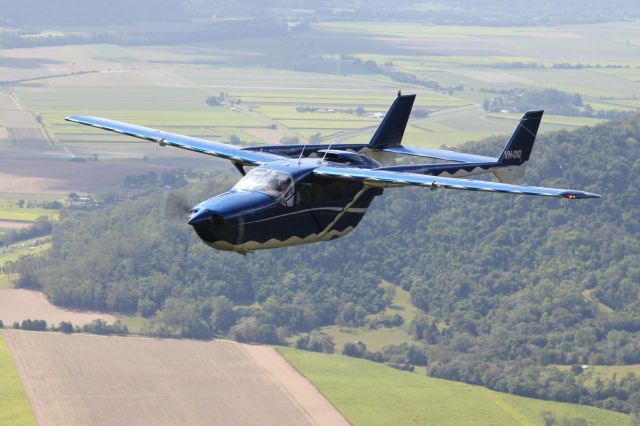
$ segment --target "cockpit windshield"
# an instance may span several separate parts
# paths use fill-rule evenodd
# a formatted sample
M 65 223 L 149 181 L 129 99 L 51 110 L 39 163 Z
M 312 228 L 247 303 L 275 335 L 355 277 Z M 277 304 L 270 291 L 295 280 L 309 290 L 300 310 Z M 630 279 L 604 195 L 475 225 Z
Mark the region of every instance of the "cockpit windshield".
M 264 193 L 274 198 L 279 201 L 287 200 L 293 192 L 294 187 L 292 177 L 287 173 L 271 169 L 265 169 L 257 168 L 250 171 L 234 186 L 232 190 L 237 191 L 251 190 Z

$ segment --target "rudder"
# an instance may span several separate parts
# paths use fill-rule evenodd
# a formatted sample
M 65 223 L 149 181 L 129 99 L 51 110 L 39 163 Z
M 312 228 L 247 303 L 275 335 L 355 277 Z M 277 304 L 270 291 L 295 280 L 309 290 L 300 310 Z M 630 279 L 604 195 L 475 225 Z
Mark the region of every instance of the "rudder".
M 401 95 L 399 94 L 391 106 L 380 125 L 368 145 L 372 148 L 380 148 L 400 145 L 403 137 L 416 95 Z
M 532 151 L 535 140 L 544 111 L 541 110 L 537 111 L 529 111 L 524 114 L 517 127 L 498 160 L 498 168 L 494 172 L 495 176 L 502 182 L 507 183 L 515 183 L 524 176 L 525 170 Z

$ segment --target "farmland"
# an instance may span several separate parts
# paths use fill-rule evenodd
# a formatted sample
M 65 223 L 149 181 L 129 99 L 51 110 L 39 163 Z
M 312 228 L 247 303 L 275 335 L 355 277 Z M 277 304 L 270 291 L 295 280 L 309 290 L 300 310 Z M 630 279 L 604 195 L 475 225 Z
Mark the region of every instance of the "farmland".
M 62 321 L 70 322 L 74 325 L 79 326 L 90 323 L 97 319 L 102 319 L 110 323 L 116 320 L 115 316 L 103 313 L 81 312 L 60 308 L 50 303 L 42 293 L 38 292 L 21 289 L 0 289 L 0 318 L 7 326 L 15 322 L 21 323 L 23 320 L 32 319 L 46 320 L 48 324 L 57 326 Z
M 36 422 L 28 399 L 15 367 L 13 360 L 9 351 L 0 333 L 0 424 L 8 426 L 18 426 L 35 425 Z
M 324 22 L 299 35 L 298 44 L 288 39 L 252 39 L 193 46 L 129 46 L 95 45 L 2 50 L 0 59 L 30 61 L 38 65 L 25 74 L 25 70 L 1 65 L 0 78 L 17 83 L 6 85 L 0 97 L 5 133 L 4 145 L 13 154 L 4 157 L 2 182 L 10 180 L 9 191 L 39 193 L 74 190 L 92 191 L 103 189 L 100 179 L 86 179 L 80 165 L 60 162 L 73 156 L 97 155 L 102 160 L 124 161 L 129 167 L 112 174 L 106 186 L 113 189 L 122 175 L 170 163 L 204 168 L 208 163 L 174 150 L 158 150 L 155 146 L 65 122 L 63 117 L 73 114 L 98 115 L 227 142 L 233 134 L 244 144 L 276 143 L 285 136 L 307 140 L 314 135 L 326 141 L 367 142 L 380 120 L 374 114 L 386 111 L 397 87 L 417 94 L 416 107 L 430 112 L 429 117 L 411 120 L 406 135 L 406 143 L 432 147 L 453 146 L 470 140 L 511 133 L 520 114 L 484 112 L 482 104 L 495 90 L 549 88 L 580 94 L 585 102 L 602 111 L 640 109 L 638 46 L 627 41 L 640 38 L 637 27 L 631 23 L 535 28 L 537 29 L 439 26 L 408 24 L 345 22 Z M 392 65 L 392 71 L 412 74 L 419 79 L 458 89 L 451 91 L 430 89 L 415 83 L 401 83 L 381 73 L 341 71 L 350 61 L 341 57 Z M 10 159 L 16 155 L 41 158 L 46 155 L 53 168 L 70 169 L 64 176 L 44 172 L 39 176 L 11 173 L 19 165 Z M 46 136 L 48 143 L 21 145 L 22 137 L 11 132 L 14 114 L 36 117 L 26 126 Z M 550 116 L 543 121 L 541 132 L 594 124 L 600 120 L 587 117 Z M 207 106 L 206 99 L 217 95 L 223 105 Z M 576 68 L 553 68 L 559 62 Z M 297 107 L 310 107 L 310 111 L 299 111 Z M 357 107 L 366 113 L 355 114 Z M 36 170 L 50 170 L 44 165 Z
M 595 408 L 530 399 L 496 392 L 480 387 L 426 377 L 421 377 L 368 361 L 337 355 L 328 355 L 302 351 L 289 348 L 278 349 L 288 361 L 311 381 L 354 425 L 415 424 L 457 425 L 468 424 L 545 425 L 544 416 L 551 415 L 559 421 L 581 418 L 596 425 L 627 424 L 628 416 Z
M 143 418 L 149 424 L 292 424 L 346 424 L 331 405 L 270 348 L 248 348 L 233 342 L 208 342 L 109 337 L 16 331 L 5 331 L 3 336 L 13 355 L 26 388 L 39 424 L 92 424 L 104 422 L 104 412 L 110 413 L 109 424 L 135 424 Z

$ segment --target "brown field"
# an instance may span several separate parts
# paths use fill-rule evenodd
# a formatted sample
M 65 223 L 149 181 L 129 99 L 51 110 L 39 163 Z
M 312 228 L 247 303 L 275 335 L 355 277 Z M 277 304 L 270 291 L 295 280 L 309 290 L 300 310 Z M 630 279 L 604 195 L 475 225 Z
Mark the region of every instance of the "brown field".
M 347 423 L 318 392 L 314 396 L 303 386 L 313 387 L 270 348 L 258 348 L 225 341 L 164 340 L 134 337 L 110 337 L 7 330 L 2 334 L 12 354 L 39 424 L 44 425 L 124 424 L 149 425 L 173 424 L 198 425 L 290 425 Z M 298 401 L 298 391 L 305 396 Z M 330 415 L 321 415 L 327 409 Z
M 250 128 L 245 130 L 253 136 L 269 144 L 278 144 L 283 136 L 287 136 L 279 130 L 275 129 L 255 128 Z
M 7 326 L 15 322 L 21 322 L 27 319 L 39 319 L 44 320 L 50 325 L 57 325 L 62 321 L 68 321 L 75 325 L 83 325 L 91 322 L 96 319 L 103 319 L 108 322 L 112 322 L 116 320 L 114 316 L 102 313 L 80 312 L 60 308 L 51 304 L 42 293 L 38 292 L 21 289 L 5 289 L 0 291 L 0 319 Z
M 66 194 L 73 191 L 90 192 L 120 187 L 126 176 L 144 174 L 151 171 L 159 172 L 176 168 L 181 166 L 173 164 L 161 165 L 141 162 L 111 161 L 101 161 L 73 162 L 66 160 L 55 161 L 37 160 L 24 161 L 19 159 L 0 159 L 0 193 L 33 193 L 37 194 L 50 193 Z
M 32 112 L 20 110 L 4 110 L 3 113 L 4 118 L 3 121 L 10 140 L 14 143 L 23 146 L 45 147 L 49 144 L 49 140 L 45 133 Z
M 0 228 L 9 229 L 22 229 L 27 227 L 31 225 L 31 223 L 29 222 L 18 221 L 6 220 L 0 220 Z
M 16 102 L 14 97 L 5 93 L 0 93 L 0 111 L 5 132 L 5 137 L 14 144 L 24 147 L 29 147 L 46 148 L 50 142 L 40 123 L 36 119 L 32 112 L 23 110 Z

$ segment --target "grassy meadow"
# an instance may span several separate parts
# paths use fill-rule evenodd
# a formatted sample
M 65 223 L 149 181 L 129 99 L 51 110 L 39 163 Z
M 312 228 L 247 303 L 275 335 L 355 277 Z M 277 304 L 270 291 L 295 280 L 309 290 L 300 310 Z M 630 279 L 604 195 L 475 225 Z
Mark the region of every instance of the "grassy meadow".
M 585 385 L 595 387 L 597 379 L 599 379 L 606 385 L 615 377 L 616 381 L 619 381 L 629 374 L 632 374 L 640 378 L 640 364 L 634 364 L 632 365 L 589 365 L 579 377 L 584 380 Z M 572 366 L 562 365 L 555 366 L 561 370 L 569 370 Z
M 329 355 L 278 347 L 279 352 L 299 371 L 309 379 L 349 421 L 356 425 L 412 424 L 455 425 L 465 424 L 520 425 L 545 425 L 543 413 L 550 413 L 560 423 L 565 420 L 581 418 L 595 425 L 623 425 L 629 422 L 628 416 L 591 407 L 525 398 L 497 392 L 480 387 L 411 374 L 368 361 L 337 355 Z
M 346 343 L 358 341 L 365 343 L 368 350 L 376 352 L 381 351 L 384 346 L 392 344 L 398 345 L 404 343 L 409 343 L 414 342 L 412 336 L 407 332 L 408 322 L 412 320 L 417 312 L 417 308 L 411 304 L 410 293 L 387 282 L 383 282 L 382 287 L 386 289 L 392 289 L 393 297 L 391 306 L 381 313 L 381 315 L 388 315 L 399 314 L 403 319 L 405 323 L 398 327 L 380 327 L 376 328 L 362 327 L 346 327 L 334 326 L 324 327 L 320 330 L 331 336 L 334 341 L 336 348 L 336 352 L 340 354 Z

